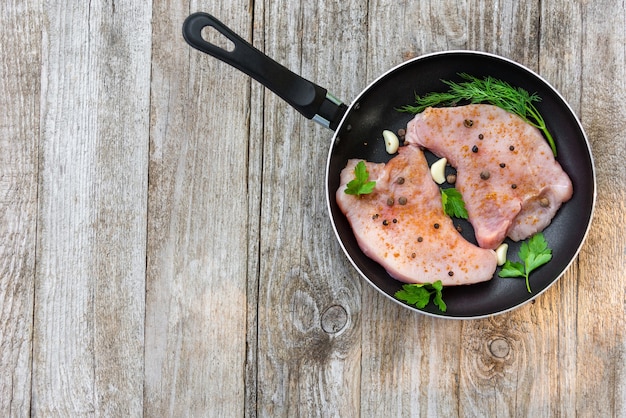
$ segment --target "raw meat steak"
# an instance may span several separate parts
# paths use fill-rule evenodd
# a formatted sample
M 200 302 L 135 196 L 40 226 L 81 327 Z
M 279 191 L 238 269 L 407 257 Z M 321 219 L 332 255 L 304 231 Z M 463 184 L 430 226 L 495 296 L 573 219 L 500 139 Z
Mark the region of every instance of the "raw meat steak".
M 354 178 L 354 169 L 359 160 L 351 159 L 341 173 L 341 184 L 336 193 L 337 203 L 351 225 L 359 245 L 365 254 L 382 265 L 392 277 L 407 283 L 432 283 L 440 279 L 445 286 L 477 283 L 491 279 L 496 268 L 496 259 L 494 250 L 482 249 L 466 241 L 455 228 L 450 218 L 443 212 L 439 187 L 431 179 L 427 162 L 422 151 L 416 145 L 399 148 L 398 154 L 386 164 L 365 163 L 371 179 L 377 182 L 372 193 L 358 197 L 344 193 L 347 183 Z
M 507 236 L 516 241 L 523 240 L 548 226 L 562 203 L 570 199 L 573 193 L 572 182 L 555 159 L 549 146 L 538 130 L 518 117 L 496 106 L 480 104 L 445 108 L 428 108 L 410 121 L 407 127 L 406 142 L 426 148 L 438 156 L 446 157 L 449 163 L 457 169 L 456 187 L 463 196 L 470 221 L 474 228 L 477 241 L 480 247 L 495 249 Z

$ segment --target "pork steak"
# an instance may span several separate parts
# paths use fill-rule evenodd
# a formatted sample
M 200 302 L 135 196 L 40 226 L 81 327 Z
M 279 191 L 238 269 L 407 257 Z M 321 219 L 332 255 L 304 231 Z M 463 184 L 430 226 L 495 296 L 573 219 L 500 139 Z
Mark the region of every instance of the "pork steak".
M 474 228 L 477 241 L 480 247 L 494 249 L 508 236 L 514 241 L 523 240 L 548 226 L 562 204 L 571 198 L 573 191 L 571 180 L 554 157 L 550 148 L 538 129 L 527 123 L 519 117 L 493 105 L 479 104 L 444 108 L 428 108 L 411 120 L 407 127 L 406 142 L 426 148 L 438 156 L 447 158 L 448 162 L 457 169 L 456 187 L 463 196 L 470 222 Z
M 439 187 L 431 179 L 427 162 L 422 150 L 415 146 L 400 147 L 397 155 L 386 164 L 365 162 L 371 180 L 377 181 L 372 194 L 357 196 L 344 193 L 348 182 L 354 178 L 354 169 L 359 159 L 350 159 L 341 173 L 340 186 L 336 193 L 337 204 L 349 221 L 361 250 L 369 257 L 382 265 L 391 276 L 398 280 L 409 283 L 432 283 L 440 279 L 445 286 L 477 283 L 491 279 L 496 268 L 495 251 L 480 248 L 466 241 L 455 228 L 451 219 L 443 212 Z

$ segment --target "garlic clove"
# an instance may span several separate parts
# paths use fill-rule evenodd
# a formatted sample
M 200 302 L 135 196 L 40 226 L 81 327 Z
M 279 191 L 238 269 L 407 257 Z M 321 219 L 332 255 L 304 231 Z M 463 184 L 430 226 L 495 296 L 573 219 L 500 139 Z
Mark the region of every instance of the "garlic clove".
M 384 130 L 382 134 L 385 142 L 386 153 L 393 154 L 397 152 L 399 145 L 399 140 L 395 133 L 392 133 L 394 132 L 388 130 Z
M 500 266 L 504 265 L 506 263 L 508 248 L 508 244 L 506 243 L 502 243 L 496 250 L 497 265 Z
M 447 158 L 442 158 L 437 161 L 431 165 L 430 169 L 431 175 L 434 181 L 438 184 L 443 184 L 446 180 L 445 172 L 445 168 L 447 163 Z

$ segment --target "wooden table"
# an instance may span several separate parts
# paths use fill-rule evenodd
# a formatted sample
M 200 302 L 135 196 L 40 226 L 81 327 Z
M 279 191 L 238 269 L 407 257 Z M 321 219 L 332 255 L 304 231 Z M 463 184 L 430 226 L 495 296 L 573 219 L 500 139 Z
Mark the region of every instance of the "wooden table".
M 626 417 L 626 171 L 626 114 L 626 5 L 615 0 L 491 1 L 217 1 L 213 2 L 135 1 L 46 2 L 9 0 L 0 7 L 0 416 L 242 416 L 561 416 Z M 344 257 L 334 237 L 325 206 L 324 169 L 331 132 L 301 117 L 273 94 L 225 64 L 189 48 L 181 36 L 181 24 L 190 11 L 209 11 L 282 64 L 323 86 L 348 102 L 382 72 L 412 57 L 435 51 L 472 48 L 512 58 L 541 74 L 563 94 L 581 120 L 591 142 L 597 171 L 598 195 L 594 222 L 578 258 L 555 285 L 534 302 L 508 313 L 484 319 L 460 321 L 433 318 L 406 310 L 367 286 Z

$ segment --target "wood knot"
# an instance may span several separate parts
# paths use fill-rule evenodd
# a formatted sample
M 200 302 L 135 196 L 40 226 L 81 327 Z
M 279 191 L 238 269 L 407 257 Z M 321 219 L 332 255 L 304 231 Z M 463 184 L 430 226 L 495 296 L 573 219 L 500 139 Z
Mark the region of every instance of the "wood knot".
M 339 305 L 334 305 L 327 308 L 323 313 L 321 317 L 321 326 L 323 330 L 327 333 L 331 334 L 335 334 L 343 330 L 346 326 L 348 322 L 348 314 L 345 308 Z
M 496 338 L 490 342 L 489 346 L 489 350 L 492 355 L 497 358 L 503 358 L 507 357 L 510 351 L 510 345 L 505 339 L 501 338 Z

